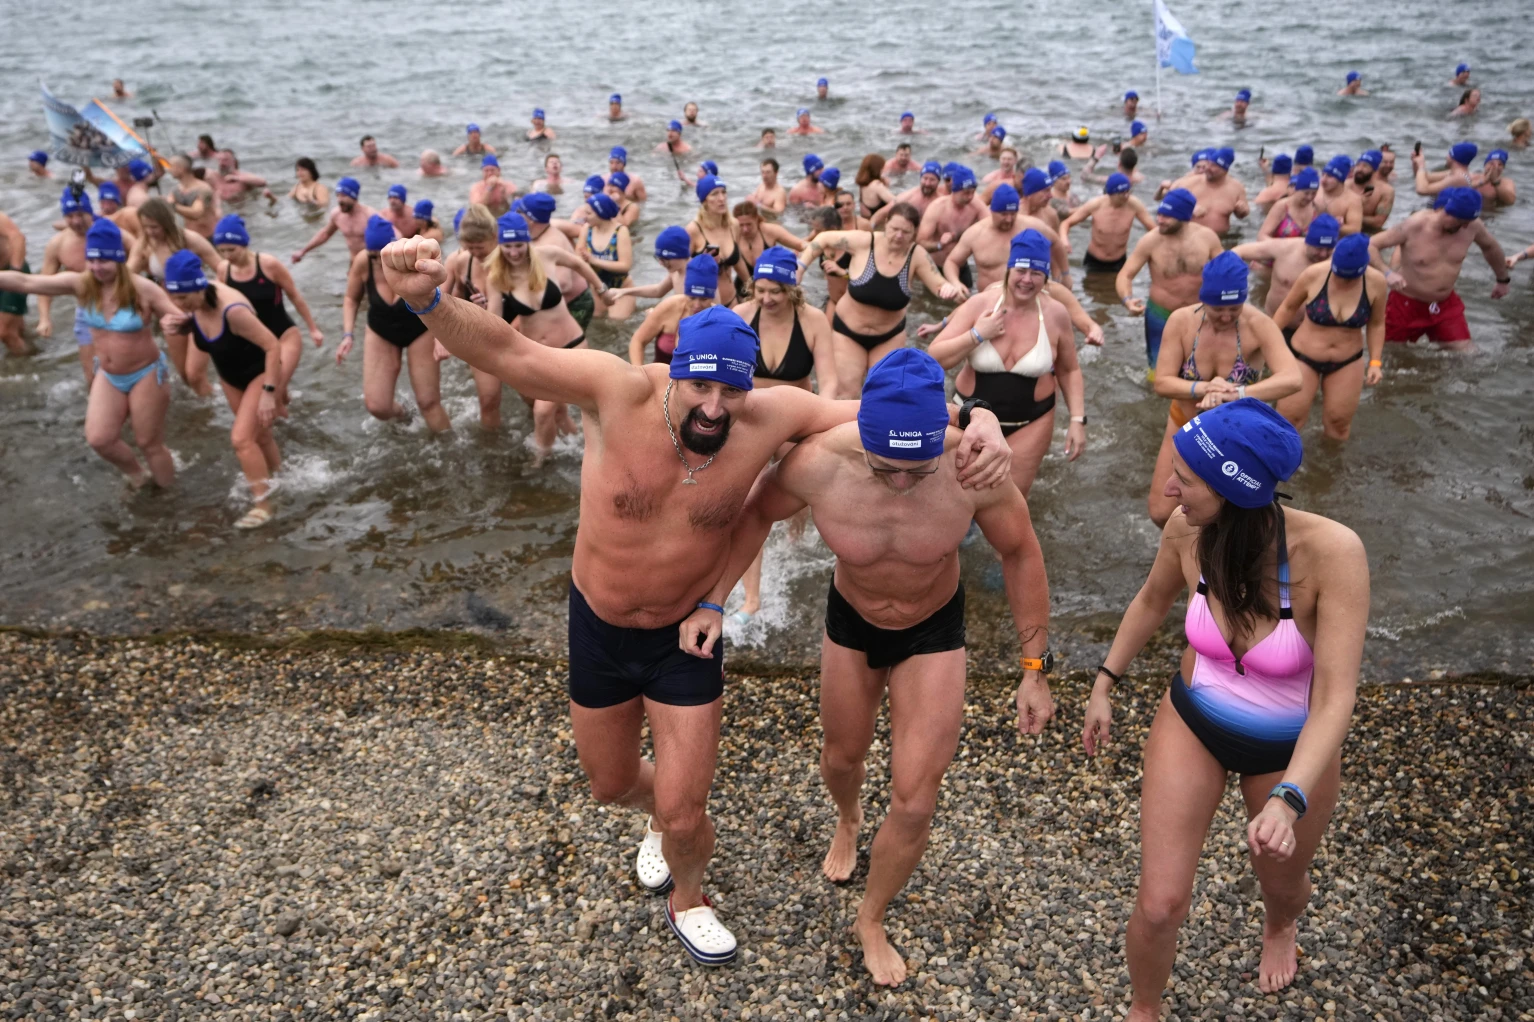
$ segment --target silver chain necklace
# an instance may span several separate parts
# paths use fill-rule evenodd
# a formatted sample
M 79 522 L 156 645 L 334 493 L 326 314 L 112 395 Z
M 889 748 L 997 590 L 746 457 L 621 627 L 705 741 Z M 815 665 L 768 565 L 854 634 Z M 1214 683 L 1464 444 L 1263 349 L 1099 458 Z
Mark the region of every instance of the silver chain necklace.
M 684 485 L 699 485 L 693 476 L 696 472 L 700 472 L 709 467 L 717 456 L 717 451 L 706 460 L 702 465 L 695 468 L 689 464 L 676 435 L 669 416 L 669 397 L 675 380 L 670 380 L 663 398 L 663 411 L 669 435 L 678 456 L 687 472 L 688 477 L 683 481 Z

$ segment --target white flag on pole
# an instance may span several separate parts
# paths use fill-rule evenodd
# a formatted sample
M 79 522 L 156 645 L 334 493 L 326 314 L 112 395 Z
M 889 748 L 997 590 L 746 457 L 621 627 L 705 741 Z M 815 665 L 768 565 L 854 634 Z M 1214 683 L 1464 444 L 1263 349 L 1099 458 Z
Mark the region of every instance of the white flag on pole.
M 1181 24 L 1169 10 L 1163 0 L 1154 0 L 1158 67 L 1170 67 L 1182 74 L 1197 74 L 1198 70 L 1194 64 L 1195 45 Z

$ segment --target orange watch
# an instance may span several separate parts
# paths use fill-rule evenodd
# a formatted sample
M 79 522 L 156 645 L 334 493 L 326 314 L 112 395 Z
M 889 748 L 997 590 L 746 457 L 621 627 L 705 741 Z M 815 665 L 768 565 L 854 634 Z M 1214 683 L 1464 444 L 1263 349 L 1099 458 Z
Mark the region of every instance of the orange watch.
M 1047 674 L 1051 672 L 1055 662 L 1054 654 L 1047 649 L 1040 658 L 1020 657 L 1020 664 L 1024 671 L 1038 671 Z

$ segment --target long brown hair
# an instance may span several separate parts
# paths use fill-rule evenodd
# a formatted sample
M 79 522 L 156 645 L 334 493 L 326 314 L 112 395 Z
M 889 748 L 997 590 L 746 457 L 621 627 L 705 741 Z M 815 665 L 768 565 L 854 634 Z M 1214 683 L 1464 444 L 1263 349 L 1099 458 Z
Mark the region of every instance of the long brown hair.
M 869 185 L 875 180 L 879 179 L 882 174 L 886 161 L 882 155 L 877 153 L 870 153 L 863 158 L 855 177 L 856 184 L 861 187 Z
M 117 310 L 130 309 L 143 320 L 145 311 L 140 306 L 138 294 L 132 275 L 127 270 L 126 263 L 117 263 L 118 269 L 112 288 Z M 105 315 L 102 305 L 102 286 L 93 273 L 88 270 L 81 274 L 78 302 L 81 308 L 94 309 L 98 314 Z
M 161 228 L 166 237 L 168 246 L 173 253 L 187 247 L 185 236 L 170 205 L 162 198 L 152 197 L 139 206 L 138 212 L 141 219 L 147 218 Z
M 1268 592 L 1265 571 L 1266 553 L 1277 537 L 1281 542 L 1284 532 L 1282 508 L 1276 502 L 1257 508 L 1243 508 L 1225 500 L 1214 522 L 1200 529 L 1197 544 L 1199 565 L 1209 592 L 1222 605 L 1233 636 L 1250 634 L 1257 618 L 1278 618 L 1278 610 Z

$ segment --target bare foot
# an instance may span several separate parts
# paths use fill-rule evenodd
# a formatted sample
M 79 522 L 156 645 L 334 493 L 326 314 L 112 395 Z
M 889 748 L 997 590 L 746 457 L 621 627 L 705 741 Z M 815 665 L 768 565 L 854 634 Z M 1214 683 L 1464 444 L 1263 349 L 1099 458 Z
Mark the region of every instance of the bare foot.
M 846 882 L 855 870 L 857 859 L 857 841 L 862 821 L 861 809 L 857 816 L 851 819 L 839 818 L 830 848 L 823 862 L 823 872 L 827 879 L 835 883 Z
M 128 486 L 131 493 L 135 493 L 143 489 L 152 480 L 152 476 L 147 472 L 143 472 L 138 474 L 126 476 Z
M 884 927 L 880 923 L 866 922 L 860 917 L 852 927 L 863 949 L 865 965 L 877 985 L 898 986 L 906 979 L 907 971 L 903 959 L 889 942 Z
M 1263 951 L 1259 968 L 1259 989 L 1265 993 L 1276 992 L 1288 986 L 1295 978 L 1297 971 L 1297 921 L 1278 931 L 1264 930 Z
M 1124 1022 L 1159 1022 L 1160 1016 L 1160 1009 L 1159 1004 L 1154 1007 L 1144 1007 L 1132 1004 Z

